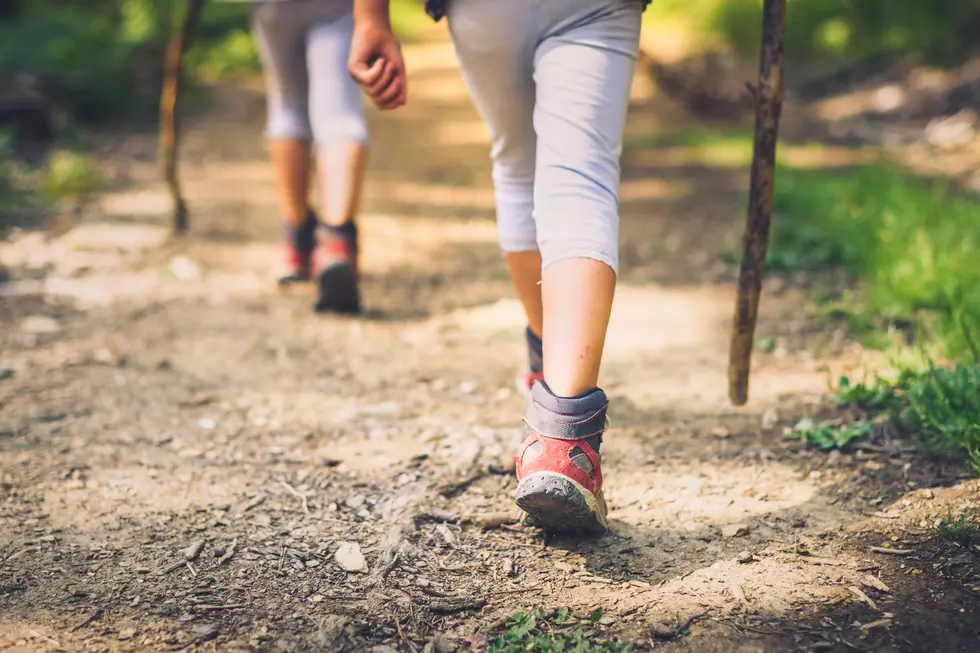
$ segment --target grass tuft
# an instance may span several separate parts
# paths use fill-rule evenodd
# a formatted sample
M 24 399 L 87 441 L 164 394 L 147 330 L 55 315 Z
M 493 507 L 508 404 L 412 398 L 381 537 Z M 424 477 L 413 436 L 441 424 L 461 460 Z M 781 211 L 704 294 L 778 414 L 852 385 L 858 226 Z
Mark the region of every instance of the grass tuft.
M 874 432 L 874 426 L 870 422 L 860 421 L 844 425 L 835 425 L 828 423 L 818 423 L 810 418 L 804 418 L 788 433 L 787 438 L 799 440 L 807 446 L 816 447 L 824 451 L 829 451 L 834 449 L 843 450 L 858 441 L 867 440 Z
M 880 321 L 889 324 L 912 325 L 923 341 L 940 343 L 945 354 L 959 360 L 980 360 L 975 331 L 980 323 L 980 268 L 975 253 L 980 250 L 980 199 L 953 193 L 944 181 L 925 181 L 891 167 L 869 166 L 840 175 L 822 171 L 782 168 L 778 171 L 774 202 L 774 229 L 768 260 L 771 271 L 817 270 L 841 267 L 862 281 L 860 308 L 850 307 L 851 317 L 860 309 L 867 313 L 864 322 Z
M 573 625 L 568 608 L 561 608 L 551 612 L 540 610 L 532 612 L 519 612 L 505 624 L 505 632 L 490 642 L 487 651 L 491 653 L 627 653 L 631 648 L 629 644 L 613 641 L 601 641 L 590 636 L 587 631 L 595 628 L 602 617 L 602 613 L 599 609 L 591 613 L 582 621 Z
M 936 533 L 940 538 L 957 542 L 968 544 L 980 534 L 980 523 L 978 523 L 978 516 L 964 511 L 955 516 L 951 510 L 939 519 L 935 527 Z
M 840 403 L 853 405 L 871 413 L 885 416 L 893 426 L 917 436 L 926 452 L 935 455 L 965 457 L 973 472 L 980 476 L 980 365 L 957 364 L 953 366 L 941 366 L 931 363 L 921 368 L 904 368 L 892 377 L 878 376 L 866 382 L 854 382 L 847 378 L 840 379 L 837 395 Z

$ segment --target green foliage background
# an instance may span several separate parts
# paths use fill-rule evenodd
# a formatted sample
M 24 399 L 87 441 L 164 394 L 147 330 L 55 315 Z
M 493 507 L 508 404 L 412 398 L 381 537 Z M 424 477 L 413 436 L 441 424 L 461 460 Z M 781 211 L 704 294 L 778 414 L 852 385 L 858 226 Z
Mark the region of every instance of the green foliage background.
M 925 63 L 944 65 L 959 63 L 980 51 L 980 42 L 975 36 L 980 30 L 980 0 L 787 0 L 786 48 L 788 56 L 802 58 L 830 58 L 848 61 L 856 61 L 876 57 L 890 58 L 912 56 Z M 760 11 L 763 0 L 656 0 L 646 19 L 651 23 L 662 17 L 669 17 L 706 38 L 713 38 L 743 54 L 755 55 L 760 39 Z

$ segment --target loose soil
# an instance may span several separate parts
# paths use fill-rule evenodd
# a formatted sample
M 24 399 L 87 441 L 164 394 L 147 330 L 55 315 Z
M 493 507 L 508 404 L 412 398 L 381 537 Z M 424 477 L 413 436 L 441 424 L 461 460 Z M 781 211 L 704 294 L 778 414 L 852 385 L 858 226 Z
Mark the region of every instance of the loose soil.
M 980 549 L 936 539 L 932 524 L 946 510 L 977 506 L 980 486 L 959 468 L 927 461 L 909 443 L 883 435 L 861 450 L 827 456 L 784 441 L 783 428 L 827 408 L 821 397 L 835 374 L 862 366 L 868 356 L 843 334 L 806 320 L 805 280 L 775 280 L 768 286 L 759 330 L 776 345 L 756 355 L 749 407 L 734 410 L 726 400 L 725 376 L 735 274 L 721 254 L 738 239 L 747 178 L 744 168 L 700 161 L 682 147 L 626 147 L 623 184 L 623 270 L 601 379 L 611 398 L 611 426 L 603 448 L 613 532 L 604 538 L 552 537 L 515 525 L 509 466 L 523 404 L 512 383 L 522 359 L 523 323 L 496 246 L 486 140 L 442 33 L 408 50 L 413 79 L 411 104 L 396 113 L 372 114 L 373 152 L 363 218 L 366 316 L 355 319 L 313 315 L 309 288 L 282 294 L 269 279 L 277 235 L 271 175 L 264 156 L 262 88 L 246 84 L 212 89 L 209 111 L 188 121 L 182 167 L 193 223 L 189 238 L 170 240 L 152 134 L 102 134 L 98 156 L 110 184 L 94 204 L 61 217 L 48 230 L 18 232 L 0 251 L 10 277 L 0 295 L 0 651 L 480 651 L 516 610 L 568 607 L 576 620 L 601 609 L 593 636 L 666 651 L 973 651 L 980 636 Z M 683 112 L 638 76 L 629 141 L 684 125 Z M 363 571 L 346 571 L 334 556 L 344 543 L 354 543 L 366 559 Z M 826 149 L 827 166 L 840 161 L 842 149 Z

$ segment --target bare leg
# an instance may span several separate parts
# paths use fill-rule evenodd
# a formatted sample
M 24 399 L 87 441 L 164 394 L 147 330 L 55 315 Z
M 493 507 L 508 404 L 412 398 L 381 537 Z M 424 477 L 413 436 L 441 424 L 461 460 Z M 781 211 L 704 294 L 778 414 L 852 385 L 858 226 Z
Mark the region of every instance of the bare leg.
M 317 159 L 317 168 L 322 199 L 321 210 L 321 221 L 328 225 L 337 227 L 355 221 L 360 204 L 367 160 L 367 147 L 359 140 L 337 142 L 319 148 Z
M 553 393 L 560 397 L 574 397 L 597 387 L 599 371 L 615 288 L 616 275 L 608 265 L 593 259 L 571 258 L 556 261 L 543 271 L 542 295 L 545 314 L 543 343 L 544 347 L 545 378 Z
M 308 194 L 311 165 L 310 144 L 302 140 L 270 138 L 270 151 L 277 192 L 277 201 L 281 218 L 287 225 L 296 228 L 302 227 L 307 220 L 308 212 Z
M 541 255 L 537 250 L 527 252 L 511 252 L 506 254 L 505 259 L 515 290 L 527 316 L 528 325 L 533 333 L 540 338 L 543 334 L 543 315 L 541 281 Z

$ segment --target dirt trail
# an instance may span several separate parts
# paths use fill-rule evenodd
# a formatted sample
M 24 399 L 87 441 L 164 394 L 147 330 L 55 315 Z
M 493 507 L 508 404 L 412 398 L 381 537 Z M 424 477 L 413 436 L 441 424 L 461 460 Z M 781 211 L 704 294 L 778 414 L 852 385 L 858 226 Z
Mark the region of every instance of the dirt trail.
M 933 541 L 926 522 L 943 506 L 978 500 L 980 486 L 912 456 L 898 441 L 842 457 L 802 452 L 781 442 L 781 428 L 816 410 L 831 372 L 860 361 L 860 350 L 831 334 L 834 359 L 814 360 L 805 339 L 825 336 L 802 319 L 803 290 L 781 283 L 766 297 L 762 329 L 778 341 L 774 353 L 758 355 L 750 407 L 736 411 L 726 403 L 724 377 L 734 274 L 718 254 L 736 235 L 746 177 L 741 169 L 701 163 L 678 148 L 628 148 L 623 162 L 623 271 L 603 372 L 613 424 L 604 447 L 614 534 L 601 539 L 553 538 L 506 524 L 485 529 L 480 523 L 511 512 L 512 478 L 498 469 L 513 447 L 522 406 L 511 385 L 522 356 L 522 321 L 497 252 L 485 137 L 443 39 L 408 49 L 413 76 L 412 104 L 396 114 L 372 115 L 374 147 L 363 221 L 366 318 L 314 317 L 307 293 L 280 294 L 267 275 L 276 252 L 273 195 L 261 134 L 263 102 L 259 88 L 216 88 L 210 112 L 189 124 L 184 171 L 194 230 L 185 243 L 166 242 L 165 196 L 157 180 L 151 136 L 107 136 L 102 157 L 111 186 L 85 218 L 60 234 L 26 234 L 0 250 L 15 279 L 0 288 L 0 501 L 0 651 L 166 651 L 423 650 L 480 649 L 503 618 L 520 609 L 569 607 L 577 618 L 601 608 L 603 636 L 634 642 L 636 649 L 700 651 L 972 651 L 979 635 L 977 553 Z M 630 138 L 674 127 L 681 116 L 638 79 Z M 344 541 L 356 543 L 366 558 L 365 574 L 341 570 L 333 556 Z M 908 556 L 875 554 L 870 545 L 910 549 Z M 183 551 L 199 539 L 205 548 L 187 563 Z

